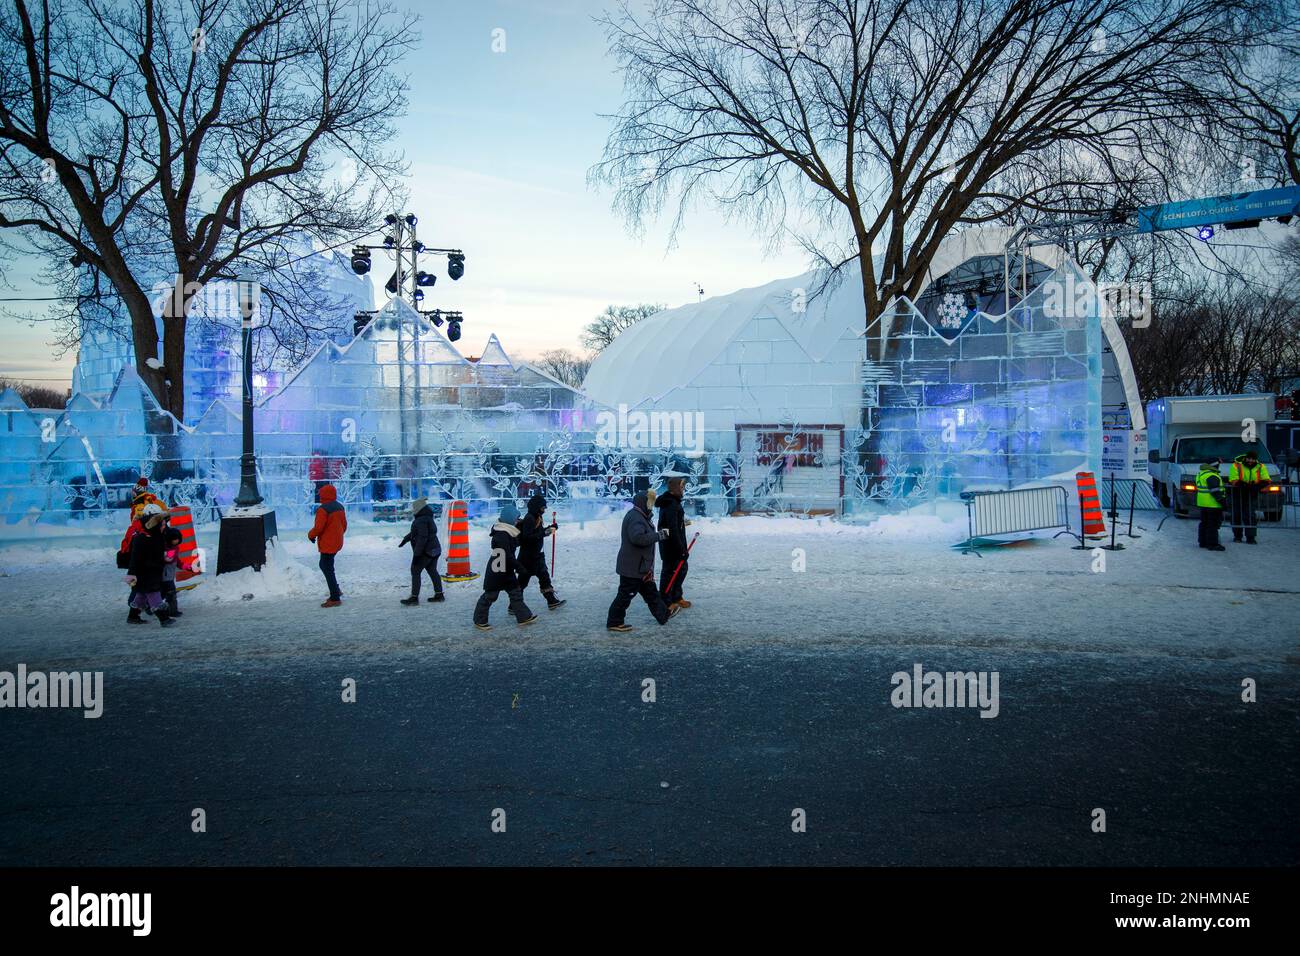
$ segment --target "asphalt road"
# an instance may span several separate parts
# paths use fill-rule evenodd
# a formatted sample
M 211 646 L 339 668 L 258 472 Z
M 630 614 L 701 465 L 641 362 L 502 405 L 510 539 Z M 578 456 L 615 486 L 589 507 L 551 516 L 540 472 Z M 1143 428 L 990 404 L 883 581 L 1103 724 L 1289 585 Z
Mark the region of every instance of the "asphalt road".
M 1203 659 L 907 646 L 654 650 L 647 635 L 628 650 L 598 655 L 526 650 L 468 656 L 434 650 L 109 666 L 105 675 L 105 714 L 96 721 L 68 711 L 5 710 L 0 820 L 0 865 L 269 864 L 436 864 L 1295 865 L 1300 857 L 1300 675 L 1293 663 L 1259 666 Z M 973 709 L 894 709 L 890 675 L 920 662 L 929 670 L 998 670 L 1001 712 L 989 720 Z M 1240 701 L 1242 677 L 1258 680 L 1259 702 Z M 357 680 L 356 703 L 341 702 L 343 678 Z M 191 832 L 192 809 L 206 810 L 207 832 Z M 1106 810 L 1106 833 L 1092 832 L 1093 808 Z M 642 702 L 642 679 L 654 678 L 657 701 Z M 794 808 L 806 811 L 807 832 L 791 831 Z M 505 811 L 505 833 L 491 829 L 497 808 Z

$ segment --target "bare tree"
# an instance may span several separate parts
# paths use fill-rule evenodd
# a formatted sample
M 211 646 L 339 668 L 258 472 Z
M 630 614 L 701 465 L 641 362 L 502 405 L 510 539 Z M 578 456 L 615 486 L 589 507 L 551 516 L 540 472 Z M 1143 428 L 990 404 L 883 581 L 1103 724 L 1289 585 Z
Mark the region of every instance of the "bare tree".
M 29 408 L 36 408 L 59 409 L 65 407 L 67 399 L 65 392 L 44 386 L 6 377 L 0 377 L 0 392 L 12 388 Z
M 1079 204 L 1060 201 L 1109 184 L 1120 149 L 1147 156 L 1169 116 L 1207 117 L 1217 108 L 1187 64 L 1200 61 L 1227 38 L 1249 38 L 1262 28 L 1253 16 L 1254 0 L 661 0 L 643 17 L 626 5 L 606 22 L 613 51 L 625 71 L 626 99 L 592 180 L 617 186 L 616 205 L 636 224 L 676 196 L 676 227 L 694 201 L 709 200 L 763 225 L 791 222 L 797 207 L 816 213 L 816 226 L 799 237 L 830 277 L 852 262 L 860 269 L 865 325 L 872 342 L 885 346 L 880 318 L 894 296 L 920 294 L 937 245 L 959 224 L 1007 220 L 1017 210 L 1076 212 Z M 1099 195 L 1098 205 L 1108 209 L 1115 198 Z
M 568 349 L 554 349 L 543 352 L 535 364 L 543 370 L 565 384 L 577 389 L 581 388 L 592 360 Z
M 208 282 L 245 271 L 264 274 L 271 309 L 288 300 L 293 281 L 280 267 L 303 234 L 329 244 L 371 231 L 373 211 L 404 165 L 390 149 L 393 121 L 403 111 L 405 83 L 392 70 L 414 42 L 413 25 L 382 0 L 65 0 L 61 3 L 17 1 L 0 16 L 0 228 L 10 232 L 11 250 L 40 254 L 62 293 L 80 305 L 115 297 L 129 318 L 137 371 L 164 408 L 180 419 L 184 414 L 185 334 L 190 304 Z M 161 359 L 151 284 L 160 276 L 170 281 L 175 294 L 163 297 Z
M 1164 395 L 1233 394 L 1254 391 L 1278 391 L 1283 381 L 1300 367 L 1300 273 L 1293 271 L 1280 276 L 1282 286 L 1270 288 L 1247 276 L 1206 274 L 1174 285 L 1156 300 L 1152 321 L 1143 328 L 1125 327 L 1125 339 L 1145 401 Z
M 664 304 L 642 304 L 634 306 L 609 306 L 598 316 L 586 325 L 581 335 L 582 345 L 598 353 L 602 351 L 622 332 L 646 318 L 664 309 Z
M 1254 43 L 1227 43 L 1219 45 L 1209 75 L 1220 84 L 1225 102 L 1230 108 L 1222 112 L 1223 122 L 1203 131 L 1205 140 L 1217 144 L 1236 180 L 1248 188 L 1293 184 L 1300 185 L 1300 0 L 1265 0 L 1264 7 L 1268 27 Z

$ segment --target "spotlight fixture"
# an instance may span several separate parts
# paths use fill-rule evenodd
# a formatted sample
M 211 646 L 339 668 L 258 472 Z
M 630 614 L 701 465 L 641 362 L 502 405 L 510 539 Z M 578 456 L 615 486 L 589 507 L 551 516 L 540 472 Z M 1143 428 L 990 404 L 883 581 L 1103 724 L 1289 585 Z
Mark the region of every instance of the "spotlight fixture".
M 1200 227 L 1197 232 L 1197 238 L 1204 242 L 1207 242 L 1211 240 L 1215 234 L 1214 227 L 1207 225 Z
M 398 217 L 394 214 L 390 214 L 392 213 L 386 215 L 384 220 L 386 224 L 391 225 L 395 225 L 398 221 Z
M 422 314 L 428 317 L 435 327 L 441 327 L 443 323 L 442 312 L 436 309 Z
M 394 237 L 390 235 L 386 235 L 383 240 L 385 246 L 390 248 L 395 245 L 395 241 Z
M 398 291 L 398 279 L 396 269 L 384 287 L 390 295 L 396 295 Z
M 371 255 L 369 249 L 363 246 L 358 246 L 353 248 L 351 255 L 351 266 L 355 274 L 360 275 L 365 275 L 370 271 L 371 265 Z
M 405 221 L 408 225 L 412 227 L 416 226 L 418 221 L 417 217 L 413 214 L 409 214 L 405 216 Z
M 452 253 L 448 255 L 448 274 L 451 279 L 458 280 L 464 275 L 464 262 L 465 256 L 461 253 Z
M 447 338 L 452 342 L 457 341 L 461 336 L 461 325 L 459 319 L 451 319 L 448 323 Z
M 436 275 L 420 270 L 416 275 L 416 282 L 417 286 L 427 287 L 431 287 L 435 285 L 437 279 Z
M 413 297 L 416 302 L 424 300 L 424 293 L 422 289 L 417 288 L 413 292 Z
M 416 253 L 424 252 L 425 246 L 421 241 L 417 240 L 413 242 L 412 247 Z
M 974 291 L 966 291 L 964 298 L 964 302 L 967 309 L 973 312 L 978 306 L 978 300 Z

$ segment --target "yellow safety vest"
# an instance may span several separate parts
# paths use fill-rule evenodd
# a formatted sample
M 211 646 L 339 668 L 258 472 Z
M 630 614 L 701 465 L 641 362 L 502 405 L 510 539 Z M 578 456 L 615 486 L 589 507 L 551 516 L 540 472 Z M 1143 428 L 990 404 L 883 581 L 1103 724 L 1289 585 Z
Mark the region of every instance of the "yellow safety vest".
M 1233 483 L 1244 481 L 1248 483 L 1255 483 L 1269 480 L 1269 474 L 1263 463 L 1259 462 L 1252 468 L 1247 468 L 1242 462 L 1234 461 L 1230 469 L 1229 480 Z
M 1211 490 L 1218 490 L 1222 485 L 1222 480 L 1217 470 L 1211 469 L 1201 469 L 1196 478 L 1196 503 L 1199 508 L 1210 508 L 1219 509 L 1223 507 L 1216 498 L 1211 494 Z

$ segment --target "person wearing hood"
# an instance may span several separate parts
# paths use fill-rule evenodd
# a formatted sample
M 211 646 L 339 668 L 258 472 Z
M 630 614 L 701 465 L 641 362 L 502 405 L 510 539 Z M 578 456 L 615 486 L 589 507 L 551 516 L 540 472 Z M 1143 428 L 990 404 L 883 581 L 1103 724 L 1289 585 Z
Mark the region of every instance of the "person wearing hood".
M 442 579 L 437 569 L 437 562 L 442 552 L 433 511 L 426 498 L 422 497 L 411 502 L 413 517 L 410 530 L 399 544 L 399 549 L 409 542 L 412 546 L 411 579 L 411 595 L 400 602 L 404 606 L 418 606 L 421 587 L 422 574 L 426 572 L 431 580 L 435 593 L 427 599 L 430 603 L 445 601 Z
M 176 584 L 176 579 L 180 558 L 179 551 L 184 537 L 180 530 L 165 524 L 163 532 L 164 544 L 164 562 L 161 595 L 166 604 L 169 615 L 174 618 L 184 615 L 178 605 L 178 590 Z
M 636 495 L 622 522 L 620 547 L 616 562 L 616 569 L 620 580 L 617 594 L 608 611 L 607 629 L 622 633 L 633 629 L 625 623 L 625 614 L 637 594 L 641 595 L 657 622 L 662 625 L 680 610 L 679 606 L 667 607 L 654 580 L 654 561 L 655 545 L 669 536 L 669 530 L 657 531 L 651 523 L 651 513 L 657 494 L 651 489 Z
M 689 570 L 688 557 L 688 545 L 685 528 L 690 522 L 685 519 L 682 503 L 684 488 L 684 478 L 679 475 L 668 478 L 668 491 L 656 499 L 659 515 L 657 526 L 660 532 L 668 532 L 658 543 L 662 565 L 660 577 L 660 590 L 669 607 L 677 606 L 683 609 L 691 607 L 691 602 L 683 598 L 683 583 Z
M 516 523 L 520 515 L 513 504 L 506 504 L 501 510 L 498 521 L 491 527 L 491 551 L 487 569 L 483 577 L 484 590 L 475 607 L 473 617 L 475 627 L 482 631 L 490 630 L 489 611 L 503 590 L 508 594 L 509 610 L 515 617 L 519 625 L 533 624 L 537 619 L 524 602 L 519 580 L 519 567 L 516 554 L 519 544 L 520 530 Z
M 1250 451 L 1235 457 L 1229 470 L 1228 481 L 1230 491 L 1232 531 L 1234 542 L 1240 543 L 1244 539 L 1246 544 L 1256 544 L 1258 528 L 1257 513 L 1259 493 L 1268 485 L 1270 477 L 1267 467 L 1260 462 L 1256 451 Z
M 320 554 L 319 565 L 329 589 L 329 596 L 320 606 L 327 608 L 339 606 L 342 602 L 342 596 L 335 573 L 335 559 L 338 552 L 342 550 L 347 526 L 345 509 L 337 500 L 337 489 L 331 484 L 325 484 L 317 491 L 320 504 L 316 511 L 314 525 L 308 533 L 309 541 L 316 543 Z
M 519 530 L 519 587 L 524 592 L 533 576 L 537 578 L 541 593 L 546 600 L 549 609 L 555 610 L 566 602 L 556 596 L 546 563 L 544 551 L 545 539 L 554 533 L 557 526 L 554 522 L 550 525 L 544 525 L 544 515 L 547 503 L 543 494 L 539 492 L 529 499 L 526 513 L 517 523 Z
M 127 619 L 132 623 L 143 623 L 139 612 L 146 609 L 156 616 L 161 626 L 170 627 L 174 624 L 162 594 L 164 577 L 166 542 L 165 537 L 165 511 L 160 505 L 149 503 L 143 507 L 139 516 L 144 529 L 130 540 L 130 557 L 126 581 L 133 589 L 131 604 L 133 614 Z

